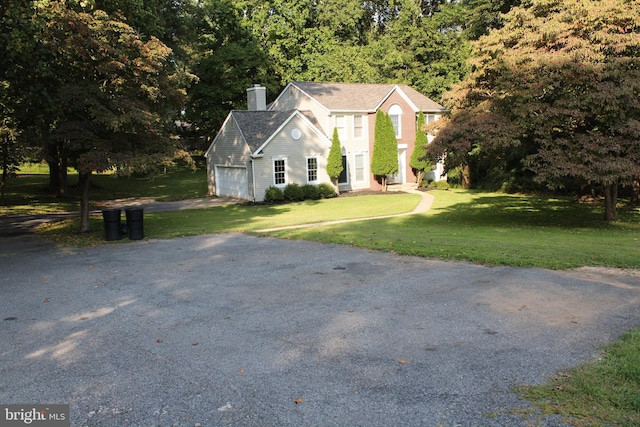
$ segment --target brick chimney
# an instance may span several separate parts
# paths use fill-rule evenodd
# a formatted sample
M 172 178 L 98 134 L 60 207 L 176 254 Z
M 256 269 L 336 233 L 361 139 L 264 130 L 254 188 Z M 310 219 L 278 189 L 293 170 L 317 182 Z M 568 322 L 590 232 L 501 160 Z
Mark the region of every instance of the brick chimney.
M 258 84 L 254 84 L 253 86 L 247 89 L 248 111 L 262 111 L 266 110 L 266 88 Z

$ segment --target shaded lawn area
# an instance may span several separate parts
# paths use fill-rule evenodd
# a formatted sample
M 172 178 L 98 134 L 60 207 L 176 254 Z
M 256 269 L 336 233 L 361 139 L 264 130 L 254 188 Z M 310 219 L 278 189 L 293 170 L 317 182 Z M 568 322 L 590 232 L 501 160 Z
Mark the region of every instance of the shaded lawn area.
M 601 206 L 578 203 L 570 199 L 452 190 L 434 192 L 435 200 L 431 210 L 425 214 L 355 223 L 272 232 L 267 235 L 284 238 L 301 239 L 344 244 L 384 251 L 450 260 L 465 260 L 490 265 L 504 265 L 558 269 L 586 266 L 600 266 L 624 268 L 640 268 L 640 211 L 636 209 L 620 210 L 621 221 L 611 224 L 603 223 Z
M 420 196 L 415 194 L 390 193 L 384 194 L 343 197 L 277 205 L 257 205 L 245 204 L 229 205 L 211 208 L 144 214 L 144 232 L 146 238 L 170 238 L 228 232 L 245 232 L 267 228 L 355 218 L 364 218 L 382 215 L 393 215 L 412 211 L 419 204 Z M 107 243 L 104 239 L 103 222 L 101 216 L 91 216 L 90 221 L 91 233 L 76 233 L 79 228 L 79 219 L 41 225 L 39 231 L 40 235 L 50 240 L 67 245 L 83 246 Z M 128 242 L 126 238 L 118 242 Z
M 206 168 L 201 167 L 195 171 L 183 166 L 169 167 L 166 174 L 156 174 L 152 177 L 148 176 L 115 177 L 111 174 L 92 174 L 92 187 L 89 194 L 91 209 L 98 209 L 102 207 L 100 201 L 124 198 L 148 198 L 164 201 L 179 200 L 207 196 Z M 41 164 L 29 164 L 21 167 L 21 171 L 18 176 L 7 181 L 5 200 L 4 205 L 0 205 L 0 216 L 62 213 L 79 211 L 80 190 L 77 186 L 79 177 L 76 172 L 70 171 L 68 177 L 69 192 L 67 197 L 59 198 L 48 188 L 48 168 Z

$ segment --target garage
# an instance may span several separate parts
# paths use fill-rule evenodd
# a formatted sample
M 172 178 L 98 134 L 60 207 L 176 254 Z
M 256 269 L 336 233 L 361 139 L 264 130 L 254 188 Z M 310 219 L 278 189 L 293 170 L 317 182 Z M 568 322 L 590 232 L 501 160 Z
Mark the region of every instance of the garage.
M 220 197 L 230 197 L 244 199 L 248 199 L 248 175 L 246 167 L 238 166 L 216 166 L 215 171 L 216 194 Z

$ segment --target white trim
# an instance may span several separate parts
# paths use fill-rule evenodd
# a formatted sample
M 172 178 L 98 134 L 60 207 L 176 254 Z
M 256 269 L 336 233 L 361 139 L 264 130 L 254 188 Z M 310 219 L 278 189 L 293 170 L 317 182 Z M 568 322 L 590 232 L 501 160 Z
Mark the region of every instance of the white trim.
M 353 170 L 354 176 L 354 183 L 358 184 L 359 183 L 367 183 L 369 166 L 368 168 L 368 151 L 359 151 L 353 153 L 354 171 Z M 362 156 L 363 162 L 362 170 L 363 174 L 362 180 L 358 180 L 358 176 L 357 175 L 358 171 L 357 162 L 356 160 L 357 156 Z
M 412 110 L 417 113 L 421 110 L 416 106 L 398 85 L 394 85 L 388 93 L 382 99 L 376 106 L 375 111 L 377 111 L 391 96 L 396 90 L 399 94 Z
M 347 118 L 348 116 L 344 114 L 335 114 L 337 115 L 333 115 L 334 128 L 338 129 L 338 137 L 339 137 L 341 141 L 346 140 L 348 139 L 347 128 Z M 338 117 L 342 117 L 342 127 L 338 127 Z
M 259 148 L 255 150 L 255 153 L 260 153 L 288 124 L 294 117 L 298 117 L 315 133 L 323 140 L 324 140 L 328 147 L 332 146 L 331 145 L 331 140 L 329 139 L 312 123 L 298 110 L 294 110 L 292 114 L 285 120 L 283 122 L 267 139 Z
M 391 117 L 397 117 L 397 132 L 395 132 L 396 139 L 398 139 L 402 138 L 402 117 L 404 113 L 403 109 L 402 108 L 399 104 L 395 103 L 389 107 L 388 115 Z M 394 111 L 393 115 L 392 113 L 392 108 Z
M 246 182 L 247 186 L 243 189 L 240 189 L 248 199 L 249 193 L 248 176 L 246 176 L 248 172 L 246 165 L 234 165 L 218 164 L 214 164 L 214 169 L 215 185 L 216 195 L 220 196 L 220 189 L 219 170 L 222 169 L 228 170 L 231 169 L 240 169 L 244 171 L 246 177 Z M 239 197 L 236 195 L 231 195 L 234 197 Z M 238 196 L 242 197 L 242 194 Z
M 278 102 L 290 88 L 294 88 L 302 94 L 321 107 L 321 108 L 329 113 L 329 109 L 313 97 L 304 91 L 293 82 L 287 83 L 287 85 L 278 96 L 275 101 L 274 101 L 269 105 L 268 109 L 270 112 Z
M 225 120 L 214 138 L 204 155 L 205 159 L 206 157 L 207 159 L 214 145 L 218 140 L 221 136 L 222 132 L 225 128 L 227 124 L 228 121 L 233 118 L 234 122 L 236 126 L 239 130 L 242 137 L 246 144 L 246 140 L 244 140 L 244 135 L 242 135 L 241 130 L 233 117 L 233 111 L 231 111 L 227 116 Z
M 354 114 L 350 117 L 352 117 L 352 129 L 353 139 L 356 140 L 364 140 L 367 133 L 366 124 L 367 122 L 366 117 L 368 117 L 364 114 Z M 356 117 L 360 117 L 361 121 L 361 126 L 360 128 L 362 133 L 361 136 L 356 136 L 355 132 L 356 128 L 355 123 L 355 119 Z
M 319 180 L 320 160 L 319 162 L 320 156 L 316 155 L 309 155 L 305 157 L 306 179 L 306 183 L 309 184 L 317 184 L 320 182 Z M 316 161 L 316 167 L 315 171 L 316 175 L 316 180 L 312 181 L 309 180 L 309 162 L 308 164 L 309 159 L 315 159 Z
M 272 162 L 272 185 L 281 188 L 285 187 L 288 183 L 288 156 L 282 155 L 274 156 L 271 158 Z M 276 184 L 276 177 L 275 162 L 278 161 L 284 161 L 284 183 L 280 184 Z

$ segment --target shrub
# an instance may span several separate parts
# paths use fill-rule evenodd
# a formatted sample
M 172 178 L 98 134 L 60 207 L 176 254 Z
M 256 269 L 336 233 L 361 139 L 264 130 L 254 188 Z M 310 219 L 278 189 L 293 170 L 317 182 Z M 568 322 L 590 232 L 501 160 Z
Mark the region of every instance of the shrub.
M 427 189 L 428 190 L 449 190 L 449 183 L 446 181 L 433 181 L 428 184 Z
M 301 187 L 303 194 L 303 198 L 306 200 L 315 200 L 320 199 L 321 195 L 320 194 L 319 188 L 315 185 L 310 184 L 306 184 Z
M 291 183 L 286 186 L 284 190 L 284 199 L 288 201 L 300 201 L 304 200 L 304 193 L 302 188 L 299 184 Z
M 265 192 L 264 202 L 277 203 L 282 202 L 285 200 L 283 191 L 279 188 L 274 186 L 270 186 Z
M 337 196 L 335 188 L 331 185 L 326 183 L 323 183 L 318 185 L 318 190 L 321 198 L 332 198 Z

